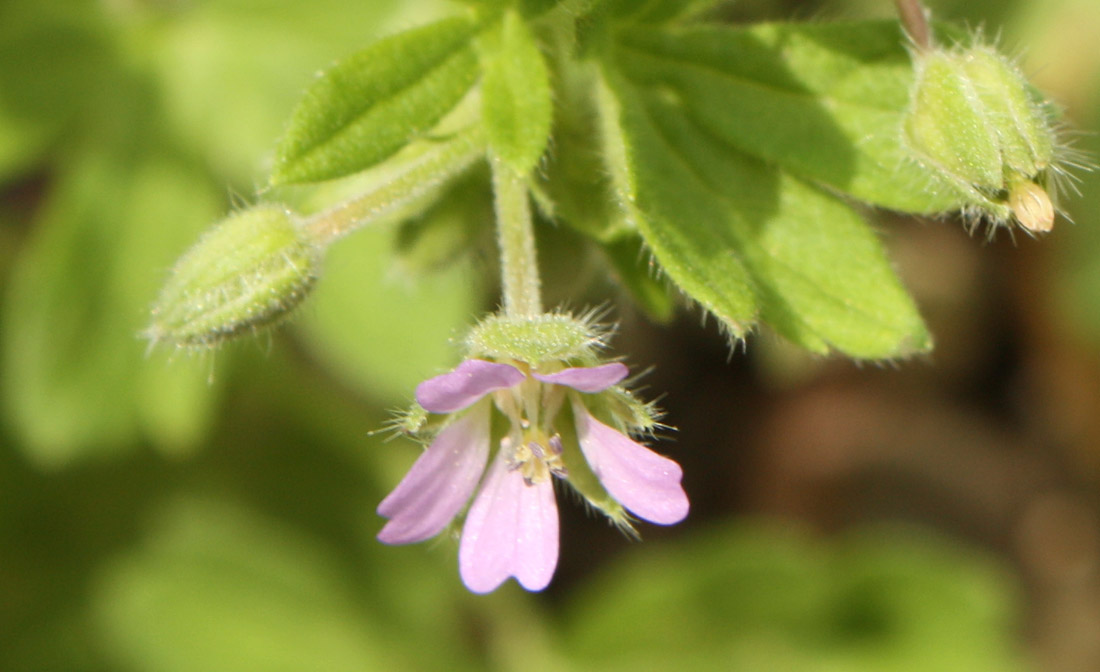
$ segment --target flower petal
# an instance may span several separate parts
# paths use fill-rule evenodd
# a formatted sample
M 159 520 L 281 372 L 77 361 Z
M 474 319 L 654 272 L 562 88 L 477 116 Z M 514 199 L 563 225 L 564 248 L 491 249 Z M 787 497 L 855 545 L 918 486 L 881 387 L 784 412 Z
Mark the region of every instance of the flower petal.
M 422 407 L 433 413 L 448 413 L 466 408 L 486 394 L 495 390 L 514 386 L 523 381 L 525 376 L 520 370 L 510 365 L 473 359 L 464 361 L 454 371 L 434 377 L 423 382 L 417 387 L 416 398 Z
M 556 568 L 559 546 L 557 509 L 551 479 L 528 485 L 519 470 L 510 470 L 502 452 L 493 462 L 480 492 L 468 512 L 459 548 L 460 573 L 467 588 L 475 593 L 487 593 L 496 589 L 510 576 L 514 576 L 523 587 L 530 591 L 542 591 L 549 583 Z
M 377 536 L 379 540 L 388 544 L 414 543 L 434 536 L 444 529 L 470 498 L 485 467 L 489 445 L 489 404 L 481 404 L 440 432 L 398 485 L 376 508 L 379 514 L 390 519 Z
M 654 452 L 620 432 L 596 420 L 580 403 L 574 402 L 573 406 L 579 442 L 586 459 L 601 483 L 613 497 L 634 515 L 651 522 L 664 525 L 674 524 L 684 519 L 689 511 L 689 502 L 681 484 L 682 470 L 676 462 Z
M 593 393 L 601 391 L 623 380 L 629 373 L 628 367 L 620 362 L 614 362 L 594 367 L 580 367 L 568 368 L 552 374 L 533 374 L 535 378 L 543 382 L 567 386 L 585 393 Z

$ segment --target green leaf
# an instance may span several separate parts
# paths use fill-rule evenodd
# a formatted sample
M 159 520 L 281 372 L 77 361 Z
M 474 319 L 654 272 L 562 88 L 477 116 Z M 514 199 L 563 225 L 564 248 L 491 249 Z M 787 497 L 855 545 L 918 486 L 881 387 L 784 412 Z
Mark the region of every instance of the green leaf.
M 580 65 L 560 60 L 551 62 L 555 67 L 553 150 L 547 154 L 536 175 L 538 181 L 534 190 L 540 207 L 548 218 L 564 222 L 580 232 L 597 240 L 607 242 L 635 234 L 624 219 L 622 211 L 614 202 L 615 198 L 599 146 L 600 122 L 596 97 L 598 82 L 596 69 L 589 63 Z
M 289 126 L 278 147 L 271 183 L 279 184 L 325 180 L 351 174 L 382 161 L 427 132 L 459 102 L 478 77 L 478 63 L 471 42 L 478 25 L 464 18 L 451 18 L 386 38 L 332 66 L 309 88 L 292 115 Z
M 1029 668 L 1017 645 L 1018 588 L 995 560 L 943 539 L 896 529 L 867 529 L 824 543 L 794 532 L 759 523 L 715 528 L 706 534 L 657 550 L 651 544 L 610 567 L 564 605 L 561 651 L 580 668 L 624 672 L 641 669 L 710 670 L 782 670 L 786 672 L 912 672 L 930 669 L 945 672 L 1021 672 Z
M 465 4 L 479 8 L 487 15 L 494 12 L 498 13 L 503 9 L 507 7 L 511 8 L 517 6 L 524 17 L 536 18 L 562 4 L 565 0 L 457 0 Z
M 533 17 L 537 17 L 549 11 L 562 3 L 562 0 L 520 0 L 520 8 L 524 16 Z
M 606 4 L 610 12 L 617 21 L 624 23 L 636 23 L 659 24 L 672 22 L 693 16 L 701 12 L 720 4 L 724 0 L 608 0 Z
M 5 179 L 39 160 L 41 154 L 51 148 L 59 134 L 79 123 L 93 106 L 112 95 L 114 88 L 111 76 L 120 65 L 113 57 L 108 24 L 100 7 L 84 2 L 52 2 L 46 5 L 32 0 L 7 0 L 0 4 L 0 179 Z
M 654 321 L 664 323 L 670 322 L 675 312 L 675 302 L 669 291 L 666 282 L 659 278 L 659 267 L 647 258 L 642 240 L 634 238 L 626 238 L 600 246 L 613 269 L 612 273 L 628 292 L 642 310 Z
M 482 82 L 482 117 L 491 150 L 519 175 L 527 175 L 535 166 L 545 150 L 549 138 L 552 112 L 551 90 L 546 66 L 534 37 L 518 13 L 511 11 L 505 13 L 498 31 L 489 32 L 483 37 L 482 58 L 484 74 Z
M 755 321 L 758 308 L 749 273 L 734 251 L 734 242 L 725 229 L 717 225 L 726 215 L 685 166 L 672 155 L 672 149 L 664 145 L 645 112 L 641 98 L 629 85 L 619 81 L 614 94 L 605 87 L 601 91 L 601 110 L 605 156 L 619 202 L 623 204 L 628 220 L 638 229 L 668 277 L 687 294 L 720 320 L 721 324 L 737 337 L 743 336 Z
M 777 164 L 796 175 L 816 181 L 869 203 L 906 212 L 934 214 L 963 206 L 955 191 L 907 155 L 901 141 L 902 115 L 908 104 L 913 72 L 900 29 L 895 21 L 831 24 L 764 24 L 745 29 L 722 26 L 663 28 L 633 27 L 618 33 L 614 59 L 626 76 L 644 88 L 659 90 L 682 101 L 685 111 L 706 131 L 744 152 Z
M 349 599 L 350 588 L 341 581 L 337 563 L 313 540 L 291 529 L 225 504 L 194 498 L 166 511 L 155 521 L 153 534 L 140 548 L 99 571 L 92 604 L 105 647 L 128 669 L 227 672 L 322 669 L 337 672 L 408 669 L 377 627 Z
M 166 269 L 223 206 L 215 188 L 184 165 L 166 158 L 131 160 L 111 151 L 86 151 L 62 170 L 51 198 L 30 239 L 18 256 L 5 301 L 2 353 L 4 408 L 30 459 L 41 465 L 60 466 L 74 460 L 129 448 L 145 437 L 167 452 L 193 449 L 208 428 L 217 387 L 208 384 L 209 364 L 198 360 L 169 363 L 166 356 L 145 358 L 145 345 L 138 338 Z
M 756 316 L 748 311 L 758 310 L 763 321 L 793 342 L 818 353 L 835 349 L 858 358 L 899 357 L 930 348 L 930 340 L 919 314 L 894 274 L 874 234 L 851 208 L 831 194 L 745 155 L 696 125 L 679 101 L 660 94 L 643 94 L 612 75 L 610 79 L 618 100 L 617 119 L 627 151 L 626 171 L 635 191 L 624 196 L 637 207 L 637 227 L 656 258 L 679 288 L 718 316 L 735 337 L 743 334 Z

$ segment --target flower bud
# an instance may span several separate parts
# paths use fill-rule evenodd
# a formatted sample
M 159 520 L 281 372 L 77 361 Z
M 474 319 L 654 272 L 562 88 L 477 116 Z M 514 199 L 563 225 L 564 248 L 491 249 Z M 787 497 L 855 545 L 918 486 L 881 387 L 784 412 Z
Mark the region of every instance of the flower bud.
M 1049 104 L 1030 86 L 1016 66 L 990 46 L 982 45 L 949 49 L 932 48 L 915 52 L 916 80 L 902 130 L 906 145 L 916 159 L 956 189 L 969 210 L 999 224 L 1012 219 L 1031 232 L 1050 230 L 1053 218 L 1053 204 L 1045 189 L 1060 170 L 1056 164 L 1057 138 Z
M 153 344 L 167 342 L 180 347 L 211 347 L 238 335 L 275 323 L 294 309 L 309 292 L 317 277 L 321 251 L 310 242 L 290 211 L 280 205 L 257 205 L 229 216 L 207 233 L 177 262 L 152 311 L 153 321 L 146 334 Z

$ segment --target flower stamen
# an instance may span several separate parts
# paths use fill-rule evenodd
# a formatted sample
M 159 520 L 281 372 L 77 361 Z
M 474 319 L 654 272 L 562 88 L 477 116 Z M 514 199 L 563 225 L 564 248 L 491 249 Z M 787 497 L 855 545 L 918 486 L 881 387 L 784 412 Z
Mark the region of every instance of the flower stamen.
M 525 483 L 529 486 L 547 481 L 552 476 L 563 478 L 567 476 L 567 472 L 562 461 L 562 445 L 560 437 L 556 435 L 547 438 L 542 433 L 525 432 L 525 439 L 518 444 L 510 437 L 504 437 L 501 441 L 501 450 L 505 452 L 505 458 L 509 471 L 520 471 Z

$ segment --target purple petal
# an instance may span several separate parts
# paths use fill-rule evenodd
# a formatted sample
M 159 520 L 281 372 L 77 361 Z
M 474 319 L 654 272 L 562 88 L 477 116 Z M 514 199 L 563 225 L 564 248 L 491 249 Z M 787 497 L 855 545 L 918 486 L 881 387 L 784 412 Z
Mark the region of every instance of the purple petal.
M 481 404 L 442 430 L 394 490 L 379 505 L 377 510 L 379 514 L 390 519 L 377 536 L 379 540 L 388 544 L 401 544 L 418 542 L 436 535 L 445 528 L 470 498 L 485 467 L 489 444 L 489 404 Z
M 684 519 L 689 511 L 689 502 L 681 486 L 682 470 L 677 463 L 652 451 L 620 432 L 598 421 L 579 403 L 573 404 L 578 436 L 583 453 L 593 471 L 610 494 L 634 515 L 651 522 L 664 525 L 674 524 Z
M 533 374 L 535 378 L 543 382 L 567 386 L 582 392 L 589 393 L 599 392 L 620 382 L 628 375 L 629 371 L 625 365 L 619 362 L 615 362 L 595 367 L 580 367 L 568 368 L 552 374 Z
M 460 573 L 467 588 L 475 593 L 487 593 L 496 589 L 510 576 L 514 576 L 523 587 L 530 591 L 540 591 L 548 585 L 555 571 L 558 557 L 558 516 L 551 479 L 528 486 L 519 470 L 509 470 L 503 454 L 499 454 L 492 464 L 481 490 L 468 512 L 460 543 L 459 556 Z
M 416 389 L 416 399 L 423 408 L 434 413 L 448 413 L 466 408 L 486 394 L 495 390 L 514 386 L 523 381 L 525 376 L 520 370 L 510 365 L 474 359 L 463 361 L 454 371 L 431 378 L 421 383 Z

